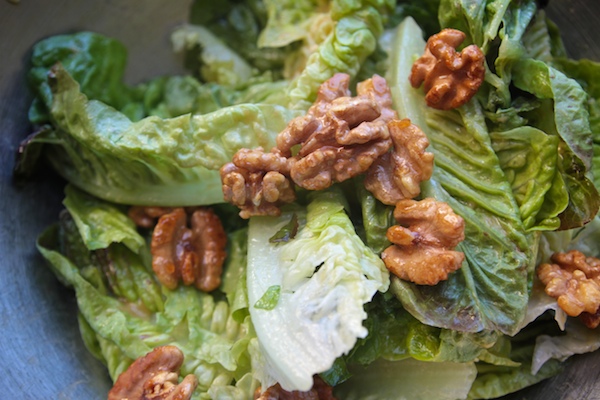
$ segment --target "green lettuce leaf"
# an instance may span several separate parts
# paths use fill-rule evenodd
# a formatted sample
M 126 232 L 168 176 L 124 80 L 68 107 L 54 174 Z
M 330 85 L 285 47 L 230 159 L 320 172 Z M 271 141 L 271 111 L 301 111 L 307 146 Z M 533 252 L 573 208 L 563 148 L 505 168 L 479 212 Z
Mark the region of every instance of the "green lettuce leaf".
M 555 58 L 553 64 L 571 78 L 576 79 L 581 85 L 589 96 L 587 102 L 589 116 L 590 128 L 592 132 L 593 152 L 592 172 L 594 181 L 596 188 L 600 187 L 600 83 L 600 63 L 590 60 L 584 59 L 576 61 L 564 58 Z
M 228 398 L 241 400 L 251 398 L 258 383 L 251 378 L 252 355 L 250 349 L 255 338 L 247 308 L 242 305 L 232 306 L 228 302 L 199 291 L 192 287 L 180 287 L 171 291 L 160 285 L 152 274 L 149 248 L 145 245 L 137 255 L 121 244 L 111 244 L 107 249 L 88 251 L 87 262 L 81 256 L 74 258 L 67 255 L 84 253 L 86 249 L 82 239 L 73 234 L 74 220 L 63 219 L 61 225 L 50 228 L 39 237 L 38 248 L 56 273 L 75 290 L 79 312 L 79 323 L 85 343 L 93 354 L 107 365 L 110 375 L 114 379 L 129 366 L 132 361 L 161 345 L 175 345 L 184 352 L 185 358 L 180 375 L 195 374 L 200 383 L 192 399 Z M 245 260 L 245 234 L 237 232 L 229 237 L 235 242 L 230 246 L 231 251 L 225 270 L 229 272 L 246 268 L 236 263 Z M 239 274 L 225 274 L 223 284 L 231 298 L 246 297 L 245 288 L 227 280 Z M 71 232 L 67 236 L 63 231 Z
M 595 351 L 600 349 L 600 335 L 594 329 L 590 329 L 577 320 L 570 319 L 567 324 L 565 334 L 553 336 L 547 335 L 541 335 L 536 338 L 536 343 L 533 356 L 533 361 L 531 367 L 531 373 L 536 374 L 550 360 L 564 361 L 575 354 L 581 354 Z
M 52 92 L 47 80 L 48 71 L 58 62 L 80 83 L 82 92 L 88 96 L 97 99 L 118 109 L 122 109 L 134 99 L 135 92 L 122 82 L 126 64 L 127 52 L 125 48 L 120 42 L 102 35 L 90 32 L 81 32 L 73 34 L 52 36 L 37 43 L 33 48 L 31 58 L 32 67 L 29 73 L 29 81 L 37 97 L 30 111 L 29 118 L 34 124 L 48 121 L 48 112 L 52 102 Z
M 306 211 L 300 209 L 284 212 L 281 217 L 251 217 L 249 229 L 248 272 L 248 297 L 250 305 L 250 312 L 264 358 L 261 364 L 255 371 L 264 388 L 278 382 L 287 390 L 308 390 L 313 385 L 313 374 L 326 371 L 332 366 L 336 358 L 351 350 L 358 338 L 366 336 L 367 331 L 361 322 L 368 316 L 363 307 L 376 292 L 388 290 L 389 275 L 380 258 L 367 247 L 355 233 L 353 224 L 344 210 L 344 197 L 337 190 L 328 190 L 314 193 Z M 285 243 L 270 243 L 269 239 L 290 221 L 294 213 L 298 216 L 300 228 L 295 238 Z M 280 286 L 280 296 L 273 309 L 258 309 L 254 306 L 272 286 Z
M 396 69 L 390 71 L 389 81 L 394 89 L 392 95 L 399 115 L 420 123 L 426 121 L 421 127 L 431 141 L 431 150 L 435 155 L 435 168 L 431 180 L 422 186 L 422 194 L 448 203 L 465 221 L 465 239 L 456 249 L 465 253 L 466 259 L 460 270 L 450 276 L 448 280 L 432 287 L 419 286 L 396 279 L 392 280 L 391 288 L 411 313 L 424 323 L 454 330 L 476 332 L 486 329 L 513 334 L 526 310 L 528 291 L 527 275 L 533 266 L 535 239 L 526 235 L 517 204 L 513 196 L 511 187 L 493 150 L 482 112 L 477 102 L 473 101 L 455 111 L 444 112 L 425 108 L 422 92 L 408 86 L 409 61 L 395 63 Z M 400 43 L 413 42 L 411 49 L 424 48 L 421 30 L 408 18 L 398 29 L 396 40 Z M 415 56 L 405 50 L 391 56 L 410 60 Z M 418 100 L 409 102 L 410 97 Z
M 438 15 L 441 27 L 444 28 L 453 28 L 463 31 L 467 36 L 465 45 L 473 43 L 478 45 L 486 54 L 490 44 L 496 38 L 505 13 L 511 2 L 508 0 L 491 0 L 487 1 L 471 0 L 441 0 Z
M 158 205 L 195 205 L 219 203 L 223 201 L 218 169 L 230 160 L 238 148 L 273 147 L 276 134 L 285 127 L 288 121 L 298 114 L 280 106 L 261 104 L 246 104 L 223 108 L 211 113 L 202 115 L 188 114 L 168 120 L 153 116 L 134 122 L 114 109 L 98 101 L 90 100 L 79 91 L 79 86 L 64 69 L 57 66 L 53 71 L 53 94 L 52 119 L 56 128 L 54 134 L 54 146 L 47 146 L 47 157 L 56 170 L 74 185 L 102 199 L 123 204 Z
M 355 77 L 366 58 L 375 50 L 377 43 L 377 38 L 382 34 L 384 18 L 392 12 L 393 2 L 386 0 L 367 1 L 357 0 L 349 1 L 334 1 L 331 7 L 331 18 L 335 23 L 334 29 L 310 56 L 301 74 L 291 82 L 288 92 L 289 106 L 295 109 L 307 109 L 316 97 L 319 86 L 337 72 L 343 72 Z
M 230 48 L 242 57 L 254 68 L 261 72 L 270 71 L 278 78 L 282 75 L 281 71 L 287 59 L 294 50 L 294 46 L 277 47 L 259 47 L 259 38 L 261 33 L 266 27 L 268 23 L 268 14 L 267 3 L 260 0 L 252 0 L 241 2 L 233 0 L 226 0 L 215 3 L 208 2 L 204 0 L 197 0 L 193 2 L 189 21 L 193 25 L 201 25 L 207 28 Z M 193 70 L 197 70 L 197 66 L 190 66 Z M 192 54 L 192 58 L 197 59 L 196 54 Z
M 65 190 L 65 198 L 63 203 L 75 221 L 87 248 L 91 250 L 95 250 L 109 247 L 110 243 L 123 243 L 132 251 L 137 252 L 141 247 L 145 245 L 145 239 L 139 234 L 133 221 L 129 218 L 117 207 L 102 201 L 83 192 L 68 184 Z
M 558 168 L 566 185 L 569 196 L 569 206 L 560 216 L 562 230 L 581 226 L 590 221 L 596 214 L 600 205 L 600 197 L 589 175 L 592 163 L 593 151 L 593 139 L 591 130 L 587 105 L 588 95 L 575 80 L 569 78 L 561 72 L 541 61 L 529 59 L 522 59 L 516 63 L 513 73 L 514 84 L 518 87 L 531 93 L 542 99 L 546 99 L 540 108 L 532 113 L 532 124 L 550 134 L 558 135 L 562 140 L 559 149 L 559 159 Z M 553 120 L 547 116 L 553 115 Z M 553 100 L 551 104 L 549 99 Z
M 206 81 L 228 86 L 235 86 L 245 82 L 253 76 L 253 71 L 251 66 L 239 55 L 231 49 L 208 29 L 199 25 L 183 25 L 174 31 L 171 38 L 174 46 L 175 51 L 190 50 L 196 46 L 200 46 L 200 76 Z
M 532 127 L 523 126 L 509 131 L 490 133 L 493 148 L 498 156 L 500 164 L 510 183 L 517 202 L 519 206 L 521 218 L 526 229 L 531 230 L 556 230 L 560 225 L 560 220 L 558 216 L 566 209 L 569 199 L 562 176 L 557 171 L 559 137 L 548 135 L 542 131 Z
M 318 17 L 318 13 L 326 11 L 321 1 L 310 0 L 296 1 L 298 0 L 278 1 L 268 0 L 264 2 L 268 13 L 268 20 L 267 24 L 260 34 L 258 41 L 258 47 L 282 47 L 294 42 L 304 39 L 310 31 L 311 19 Z

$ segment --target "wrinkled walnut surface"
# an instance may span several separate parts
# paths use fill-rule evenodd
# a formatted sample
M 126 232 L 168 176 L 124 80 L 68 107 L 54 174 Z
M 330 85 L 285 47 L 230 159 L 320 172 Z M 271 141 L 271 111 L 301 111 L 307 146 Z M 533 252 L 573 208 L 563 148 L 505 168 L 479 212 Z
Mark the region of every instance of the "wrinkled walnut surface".
M 293 181 L 299 186 L 309 190 L 322 190 L 337 182 L 341 182 L 365 172 L 377 158 L 386 153 L 391 146 L 387 123 L 398 115 L 392 108 L 391 93 L 384 78 L 376 75 L 357 85 L 357 96 L 351 98 L 349 90 L 349 76 L 345 74 L 336 74 L 320 87 L 316 101 L 304 116 L 295 118 L 277 138 L 277 148 L 283 154 L 291 156 L 293 146 L 300 145 L 298 153 L 291 158 L 290 174 Z
M 381 202 L 388 205 L 394 205 L 399 201 L 405 199 L 412 199 L 420 194 L 420 183 L 430 178 L 432 174 L 434 157 L 433 153 L 426 152 L 429 142 L 425 134 L 407 119 L 389 121 L 388 126 L 394 149 L 381 157 L 368 169 L 364 183 L 366 188 Z
M 552 263 L 542 264 L 538 267 L 537 272 L 539 278 L 546 286 L 545 290 L 548 295 L 556 298 L 559 306 L 570 316 L 578 316 L 584 313 L 589 313 L 584 318 L 584 323 L 586 318 L 595 320 L 594 316 L 600 308 L 600 260 L 593 257 L 587 257 L 579 251 L 573 250 L 566 253 L 554 253 L 551 258 Z
M 293 202 L 296 198 L 294 186 L 288 177 L 289 173 L 289 164 L 288 159 L 282 156 L 276 151 L 265 153 L 261 147 L 251 150 L 242 148 L 234 156 L 232 162 L 224 165 L 220 171 L 223 191 L 225 200 L 240 208 L 240 216 L 246 219 L 254 215 L 268 215 L 275 216 L 280 215 L 280 207 L 285 204 Z
M 146 355 L 135 360 L 117 379 L 114 385 L 108 394 L 108 400 L 188 400 L 197 386 L 197 378 L 193 375 L 186 376 L 181 383 L 178 382 L 179 372 L 184 359 L 183 353 L 176 346 L 164 346 L 156 348 Z
M 475 45 L 469 45 L 460 52 L 455 51 L 465 38 L 465 34 L 459 30 L 451 29 L 445 29 L 430 37 L 427 43 L 425 52 L 413 65 L 409 79 L 412 86 L 418 89 L 423 83 L 426 94 L 426 102 L 429 107 L 445 110 L 456 108 L 468 102 L 475 94 L 483 82 L 485 74 L 485 57 L 482 51 Z
M 387 232 L 387 238 L 394 244 L 382 252 L 382 259 L 389 270 L 401 279 L 410 281 L 420 285 L 435 285 L 442 280 L 446 280 L 449 274 L 459 269 L 464 259 L 464 253 L 452 250 L 464 239 L 464 221 L 460 216 L 456 215 L 448 204 L 429 198 L 420 201 L 410 200 L 403 200 L 397 203 L 394 213 L 395 218 L 399 224 L 389 228 Z
M 129 208 L 128 213 L 129 218 L 138 226 L 144 228 L 151 228 L 155 226 L 157 222 L 158 218 L 165 214 L 172 212 L 173 208 L 169 207 L 137 206 L 133 206 Z
M 308 391 L 304 392 L 296 391 L 289 392 L 285 390 L 278 384 L 270 387 L 261 394 L 260 388 L 257 389 L 254 396 L 254 400 L 337 400 L 333 395 L 332 387 L 326 383 L 317 375 L 315 375 L 313 387 Z
M 339 72 L 320 86 L 316 100 L 304 116 L 294 118 L 276 138 L 276 147 L 267 153 L 261 148 L 239 150 L 234 156 L 232 162 L 224 165 L 220 170 L 224 199 L 240 208 L 240 217 L 245 218 L 256 215 L 280 215 L 280 207 L 296 200 L 294 184 L 309 190 L 320 190 L 325 189 L 337 182 L 342 182 L 367 171 L 377 159 L 388 153 L 392 145 L 388 123 L 398 117 L 393 109 L 391 93 L 384 78 L 376 75 L 358 84 L 356 96 L 352 96 L 349 88 L 350 76 Z
M 152 262 L 153 269 L 159 281 L 169 289 L 175 289 L 181 280 L 184 285 L 195 285 L 198 289 L 208 292 L 218 288 L 221 282 L 222 266 L 226 256 L 225 248 L 227 239 L 226 234 L 219 218 L 212 210 L 203 208 L 195 209 L 189 218 L 189 228 L 188 224 L 188 216 L 183 208 L 176 208 L 160 217 L 153 231 L 151 244 Z

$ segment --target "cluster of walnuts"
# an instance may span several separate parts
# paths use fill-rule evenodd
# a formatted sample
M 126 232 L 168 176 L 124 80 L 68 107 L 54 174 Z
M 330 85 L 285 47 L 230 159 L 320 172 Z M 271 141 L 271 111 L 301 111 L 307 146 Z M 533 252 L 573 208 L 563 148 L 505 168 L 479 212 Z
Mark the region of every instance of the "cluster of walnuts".
M 429 143 L 423 132 L 408 120 L 397 120 L 397 113 L 393 110 L 391 94 L 385 79 L 377 75 L 357 85 L 357 95 L 352 97 L 349 88 L 350 77 L 346 74 L 338 73 L 321 85 L 315 102 L 304 116 L 294 118 L 277 137 L 275 147 L 267 153 L 263 148 L 242 149 L 235 154 L 232 161 L 221 168 L 222 187 L 225 199 L 241 209 L 240 214 L 242 218 L 259 215 L 279 215 L 281 205 L 295 201 L 295 185 L 308 190 L 323 190 L 338 182 L 342 182 L 360 174 L 366 174 L 365 185 L 380 201 L 391 205 L 404 198 L 412 198 L 419 194 L 419 183 L 431 177 L 434 155 L 425 151 Z
M 435 285 L 461 266 L 465 254 L 452 250 L 464 237 L 464 221 L 446 204 L 433 199 L 411 200 L 420 194 L 420 183 L 430 178 L 433 170 L 433 154 L 426 151 L 429 142 L 425 134 L 407 119 L 400 120 L 392 106 L 391 92 L 384 78 L 376 75 L 358 84 L 355 97 L 349 91 L 350 76 L 339 73 L 322 84 L 315 102 L 304 116 L 294 118 L 276 138 L 276 146 L 268 152 L 262 148 L 242 149 L 235 154 L 232 161 L 220 169 L 224 199 L 239 207 L 242 219 L 260 215 L 279 215 L 281 206 L 296 199 L 295 186 L 310 190 L 321 190 L 361 174 L 365 174 L 364 185 L 382 203 L 396 206 L 395 216 L 399 224 L 390 228 L 387 235 L 392 244 L 381 256 L 389 271 L 402 278 L 422 285 Z
M 600 325 L 600 259 L 587 256 L 576 249 L 565 253 L 556 253 L 551 256 L 551 263 L 540 264 L 537 269 L 537 275 L 545 286 L 545 290 L 548 295 L 557 299 L 558 305 L 570 316 L 575 317 L 579 316 L 581 320 L 587 327 L 594 329 Z

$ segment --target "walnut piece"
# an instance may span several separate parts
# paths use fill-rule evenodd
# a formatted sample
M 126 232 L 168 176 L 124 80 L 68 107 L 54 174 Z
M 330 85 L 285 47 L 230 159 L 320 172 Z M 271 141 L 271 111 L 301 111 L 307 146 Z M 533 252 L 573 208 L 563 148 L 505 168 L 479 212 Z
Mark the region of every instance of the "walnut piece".
M 554 253 L 551 258 L 552 263 L 541 264 L 537 269 L 537 275 L 545 285 L 545 290 L 548 295 L 557 299 L 558 305 L 570 316 L 578 316 L 584 313 L 591 314 L 584 316 L 584 320 L 593 318 L 600 308 L 600 260 L 593 257 L 587 257 L 576 249 L 565 253 Z
M 420 194 L 420 183 L 430 178 L 433 170 L 434 153 L 426 152 L 429 142 L 425 134 L 415 125 L 411 124 L 409 119 L 393 120 L 388 123 L 388 127 L 393 144 L 393 151 L 387 153 L 374 162 L 367 172 L 364 183 L 366 188 L 381 202 L 388 205 L 394 205 L 399 201 L 405 199 L 412 199 Z
M 460 53 L 455 50 L 465 40 L 465 34 L 459 30 L 451 29 L 445 29 L 429 38 L 424 54 L 413 65 L 409 79 L 412 86 L 417 88 L 424 84 L 427 105 L 436 109 L 447 110 L 459 107 L 469 101 L 474 95 L 482 84 L 485 74 L 485 57 L 482 51 L 475 45 L 470 45 L 464 48 Z
M 178 379 L 180 369 L 184 359 L 183 353 L 176 346 L 161 346 L 134 361 L 127 370 L 120 374 L 108 395 L 108 400 L 188 400 L 197 386 L 197 378 L 193 375 L 187 375 L 179 384 Z
M 285 390 L 278 384 L 270 387 L 261 394 L 261 389 L 260 387 L 255 391 L 254 400 L 337 400 L 333 395 L 333 388 L 329 385 L 321 378 L 317 375 L 314 376 L 313 386 L 310 390 L 305 392 L 295 391 L 289 392 Z
M 460 268 L 464 258 L 464 253 L 452 250 L 464 239 L 464 220 L 454 212 L 449 205 L 431 198 L 427 198 L 421 201 L 409 200 L 402 200 L 398 202 L 394 211 L 394 217 L 400 225 L 394 225 L 387 230 L 387 237 L 393 245 L 384 250 L 381 257 L 389 271 L 400 278 L 421 285 L 435 285 L 441 281 L 447 279 L 449 274 Z
M 357 96 L 351 97 L 348 88 L 350 77 L 340 72 L 321 85 L 315 102 L 304 116 L 295 118 L 277 137 L 277 149 L 284 155 L 291 157 L 293 146 L 300 145 L 297 154 L 290 159 L 290 175 L 295 184 L 309 190 L 322 190 L 337 182 L 341 182 L 365 172 L 375 160 L 388 151 L 391 145 L 387 123 L 398 115 L 392 108 L 391 93 L 384 78 L 377 75 L 357 85 Z
M 143 228 L 151 228 L 155 226 L 158 218 L 165 214 L 172 212 L 173 208 L 169 207 L 138 206 L 133 206 L 129 208 L 128 213 L 129 218 L 133 220 L 136 225 Z
M 224 199 L 240 208 L 240 216 L 246 219 L 254 215 L 268 215 L 275 216 L 280 215 L 280 207 L 284 204 L 293 202 L 296 198 L 294 186 L 288 177 L 289 173 L 289 163 L 287 158 L 280 155 L 276 149 L 267 154 L 261 147 L 251 150 L 242 148 L 234 156 L 232 162 L 224 165 L 220 171 Z
M 221 282 L 222 266 L 226 256 L 225 250 L 227 238 L 219 217 L 211 209 L 199 208 L 194 210 L 190 218 L 190 227 L 188 227 L 188 216 L 183 208 L 176 208 L 170 212 L 161 216 L 153 231 L 151 244 L 152 262 L 153 269 L 159 281 L 169 289 L 176 289 L 180 280 L 186 285 L 195 285 L 198 289 L 208 292 L 218 288 Z

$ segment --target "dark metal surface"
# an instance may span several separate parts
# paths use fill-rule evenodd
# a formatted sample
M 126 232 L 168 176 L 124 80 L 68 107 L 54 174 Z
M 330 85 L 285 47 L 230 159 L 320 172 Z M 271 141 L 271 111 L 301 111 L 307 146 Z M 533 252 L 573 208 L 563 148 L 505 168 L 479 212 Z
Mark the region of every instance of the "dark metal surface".
M 26 89 L 25 72 L 30 48 L 38 40 L 48 35 L 84 30 L 93 30 L 121 39 L 131 51 L 127 77 L 132 83 L 168 72 L 180 72 L 180 62 L 170 52 L 168 34 L 175 25 L 185 20 L 190 0 L 132 2 L 128 0 L 21 0 L 19 6 L 0 0 L 0 187 L 0 330 L 0 382 L 2 386 L 2 399 L 104 399 L 110 383 L 103 366 L 87 353 L 79 336 L 73 293 L 59 284 L 36 251 L 34 243 L 37 236 L 47 225 L 55 221 L 61 205 L 63 183 L 51 172 L 42 173 L 24 186 L 16 187 L 12 182 L 14 155 L 19 143 L 29 132 L 26 114 L 30 99 Z M 558 23 L 572 56 L 593 58 L 600 61 L 600 47 L 598 31 L 600 24 L 600 3 L 594 0 L 562 1 L 553 0 L 548 10 L 549 15 Z M 600 399 L 600 353 L 573 358 L 563 374 L 509 398 L 535 400 Z

